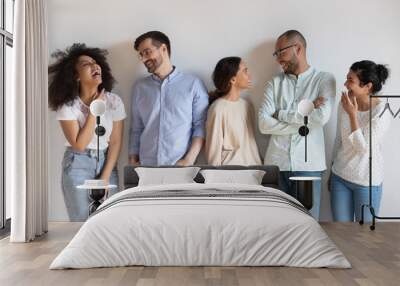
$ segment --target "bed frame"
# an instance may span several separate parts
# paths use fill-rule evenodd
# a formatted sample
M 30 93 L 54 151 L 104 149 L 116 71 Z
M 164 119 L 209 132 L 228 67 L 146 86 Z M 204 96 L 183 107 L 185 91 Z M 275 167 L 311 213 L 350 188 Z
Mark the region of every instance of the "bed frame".
M 267 171 L 263 178 L 262 183 L 263 186 L 275 188 L 280 190 L 279 183 L 279 167 L 274 165 L 268 165 L 246 166 L 233 165 L 221 166 L 214 166 L 206 165 L 208 166 L 201 165 L 197 166 L 195 167 L 199 167 L 203 170 L 207 169 L 230 170 L 247 170 L 251 169 L 262 170 Z M 124 189 L 135 187 L 138 185 L 139 179 L 134 166 L 126 166 L 124 169 Z M 194 180 L 198 183 L 204 183 L 204 178 L 199 172 Z M 180 168 L 180 166 L 157 166 L 157 168 Z M 155 168 L 155 166 L 140 166 L 143 167 Z

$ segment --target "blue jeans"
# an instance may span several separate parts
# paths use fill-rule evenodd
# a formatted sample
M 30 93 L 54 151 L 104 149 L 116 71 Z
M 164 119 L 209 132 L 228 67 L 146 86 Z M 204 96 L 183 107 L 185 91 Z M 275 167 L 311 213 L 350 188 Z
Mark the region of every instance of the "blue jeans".
M 85 221 L 88 217 L 88 207 L 91 201 L 88 195 L 88 191 L 83 189 L 77 189 L 76 187 L 83 184 L 86 179 L 95 179 L 99 177 L 103 168 L 104 167 L 107 155 L 107 150 L 100 150 L 99 157 L 99 163 L 96 170 L 96 166 L 97 150 L 87 149 L 85 151 L 81 152 L 74 150 L 70 147 L 67 147 L 62 163 L 62 189 L 65 203 L 70 221 Z M 118 185 L 118 176 L 117 169 L 114 168 L 110 177 L 109 182 L 111 184 Z M 117 192 L 118 188 L 109 189 L 111 195 L 116 192 Z
M 356 221 L 360 221 L 361 217 L 361 206 L 364 204 L 369 204 L 369 187 L 352 183 L 332 173 L 330 185 L 331 197 L 331 207 L 334 221 L 347 222 L 353 222 L 355 215 Z M 375 210 L 375 214 L 378 215 L 382 192 L 382 184 L 378 186 L 372 186 L 372 205 Z M 369 208 L 364 207 L 364 222 L 370 222 L 372 219 Z
M 296 197 L 296 182 L 289 179 L 289 177 L 295 176 L 314 177 L 318 177 L 322 178 L 323 171 L 280 171 L 280 186 L 281 190 L 294 197 Z M 321 180 L 317 180 L 313 182 L 313 207 L 309 210 L 312 216 L 317 220 L 319 220 L 320 213 L 321 191 Z

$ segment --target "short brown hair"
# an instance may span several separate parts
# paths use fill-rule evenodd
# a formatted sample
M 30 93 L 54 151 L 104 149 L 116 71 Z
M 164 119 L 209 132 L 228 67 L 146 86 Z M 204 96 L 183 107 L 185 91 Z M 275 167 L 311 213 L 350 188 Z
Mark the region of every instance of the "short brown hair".
M 307 43 L 305 38 L 304 37 L 299 31 L 295 30 L 288 30 L 279 36 L 278 39 L 283 38 L 281 37 L 285 37 L 289 40 L 291 40 L 298 39 L 303 45 L 305 49 L 307 47 Z
M 134 48 L 137 52 L 140 44 L 147 39 L 151 39 L 154 46 L 159 47 L 162 45 L 160 44 L 165 44 L 167 48 L 168 54 L 170 57 L 171 55 L 171 47 L 169 38 L 163 33 L 159 31 L 150 31 L 143 34 L 136 38 L 134 42 Z

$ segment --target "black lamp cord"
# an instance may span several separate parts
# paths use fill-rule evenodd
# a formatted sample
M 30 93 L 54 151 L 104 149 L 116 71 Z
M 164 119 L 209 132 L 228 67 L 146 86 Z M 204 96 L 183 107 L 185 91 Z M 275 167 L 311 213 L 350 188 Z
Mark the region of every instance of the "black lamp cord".
M 95 132 L 97 136 L 97 150 L 96 167 L 96 172 L 97 172 L 99 161 L 99 136 L 100 138 L 99 134 L 98 129 L 100 125 L 100 116 L 96 116 L 96 122 L 97 126 L 96 128 L 96 132 Z
M 307 137 L 308 133 L 306 130 L 305 137 L 305 162 L 307 162 L 307 149 L 308 151 L 307 144 Z M 305 116 L 304 118 L 304 122 L 305 128 L 307 131 L 308 127 L 307 129 L 308 120 L 308 116 Z

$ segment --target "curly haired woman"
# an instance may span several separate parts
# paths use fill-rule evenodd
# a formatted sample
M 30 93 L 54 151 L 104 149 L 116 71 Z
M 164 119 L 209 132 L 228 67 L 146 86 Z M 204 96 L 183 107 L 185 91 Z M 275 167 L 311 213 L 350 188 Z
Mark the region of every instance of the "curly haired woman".
M 88 47 L 84 44 L 75 44 L 63 51 L 57 51 L 52 56 L 56 59 L 55 63 L 49 66 L 49 104 L 52 110 L 56 111 L 56 117 L 60 124 L 66 139 L 66 148 L 62 164 L 62 189 L 70 221 L 83 221 L 87 219 L 89 199 L 85 191 L 79 190 L 75 187 L 82 184 L 88 179 L 101 179 L 110 184 L 118 185 L 118 177 L 116 165 L 121 149 L 123 134 L 123 120 L 126 116 L 124 105 L 119 96 L 110 92 L 115 82 L 106 59 L 107 52 L 101 49 Z M 90 103 L 97 98 L 105 101 L 106 111 L 101 117 L 101 124 L 106 130 L 105 135 L 100 137 L 99 144 L 100 151 L 97 165 L 97 136 L 95 135 L 96 119 L 89 111 Z

